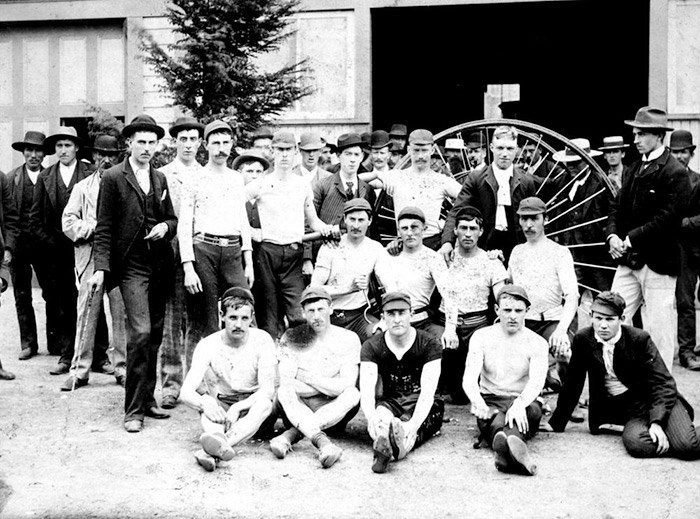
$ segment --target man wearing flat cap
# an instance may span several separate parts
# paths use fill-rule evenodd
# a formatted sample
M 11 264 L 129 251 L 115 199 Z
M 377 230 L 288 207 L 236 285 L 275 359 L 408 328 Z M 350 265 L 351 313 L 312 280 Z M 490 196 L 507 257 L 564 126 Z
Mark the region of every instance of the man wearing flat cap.
M 542 414 L 542 404 L 539 395 L 544 385 L 547 369 L 547 357 L 548 345 L 544 339 L 524 326 L 525 315 L 531 304 L 528 295 L 523 287 L 516 285 L 504 285 L 497 297 L 497 314 L 500 322 L 478 330 L 472 336 L 464 374 L 463 387 L 471 403 L 471 408 L 482 436 L 494 451 L 496 468 L 500 471 L 533 476 L 537 468 L 530 458 L 525 442 L 536 434 Z
M 679 237 L 681 222 L 686 210 L 686 197 L 691 188 L 687 171 L 664 146 L 664 135 L 669 130 L 666 113 L 660 109 L 645 107 L 639 109 L 634 120 L 628 120 L 624 123 L 633 128 L 634 143 L 641 156 L 640 160 L 631 166 L 628 174 L 623 177 L 622 186 L 611 206 L 606 233 L 610 254 L 618 263 L 611 290 L 619 292 L 627 303 L 626 323 L 631 324 L 633 317 L 641 305 L 643 326 L 650 334 L 670 372 L 675 352 L 677 329 L 677 313 L 674 307 L 676 280 L 681 268 L 681 247 Z
M 373 441 L 373 473 L 385 473 L 392 458 L 396 461 L 404 459 L 409 452 L 429 439 L 441 429 L 444 413 L 444 402 L 436 394 L 440 371 L 442 348 L 438 340 L 424 332 L 413 328 L 410 323 L 412 304 L 409 295 L 402 291 L 386 292 L 382 299 L 382 316 L 387 325 L 386 332 L 375 335 L 363 343 L 361 352 L 360 377 L 361 408 L 367 420 L 368 432 Z
M 187 327 L 184 276 L 177 235 L 170 241 L 173 252 L 173 269 L 174 281 L 167 294 L 163 338 L 160 350 L 162 393 L 162 407 L 168 409 L 175 407 L 178 398 L 184 375 L 191 361 L 192 351 L 184 349 L 184 340 Z M 189 116 L 178 117 L 168 131 L 174 141 L 176 152 L 175 160 L 158 169 L 165 175 L 170 191 L 170 195 L 176 217 L 180 216 L 180 203 L 185 184 L 191 179 L 198 178 L 202 167 L 196 159 L 205 127 L 194 118 Z
M 622 136 L 609 136 L 603 138 L 603 146 L 600 146 L 598 149 L 603 152 L 603 157 L 608 166 L 606 173 L 608 177 L 618 190 L 621 188 L 623 174 L 629 168 L 623 164 L 622 160 L 625 156 L 625 149 L 630 146 L 625 143 Z
M 74 353 L 77 312 L 77 294 L 74 271 L 75 264 L 73 243 L 62 231 L 62 215 L 75 184 L 90 175 L 89 167 L 77 157 L 78 150 L 83 144 L 74 127 L 60 127 L 57 132 L 47 138 L 44 143 L 45 153 L 57 155 L 58 163 L 42 171 L 37 180 L 34 191 L 34 198 L 29 219 L 36 233 L 42 253 L 51 259 L 50 273 L 52 297 L 56 298 L 56 315 L 55 340 L 60 347 L 60 356 L 57 367 L 49 372 L 54 375 L 67 374 L 70 368 Z
M 173 252 L 169 241 L 175 236 L 177 223 L 165 176 L 149 165 L 159 140 L 165 133 L 152 117 L 144 114 L 136 117 L 121 132 L 126 139 L 130 154 L 123 162 L 104 172 L 99 193 L 94 243 L 95 273 L 88 282 L 96 291 L 107 282 L 106 289 L 118 284 L 124 301 L 127 324 L 127 374 L 125 384 L 125 409 L 124 428 L 133 434 L 142 430 L 144 417 L 159 419 L 170 417 L 155 402 L 156 369 L 158 352 L 162 339 L 167 290 L 173 281 Z
M 332 429 L 337 432 L 341 432 L 358 411 L 360 395 L 357 386 L 360 356 L 360 342 L 354 333 L 331 324 L 331 296 L 324 288 L 312 285 L 306 288 L 301 297 L 301 303 L 306 323 L 287 330 L 281 339 L 278 351 L 280 383 L 277 395 L 286 429 L 283 433 L 270 441 L 270 448 L 277 458 L 283 459 L 295 443 L 306 436 L 318 450 L 318 458 L 323 468 L 329 468 L 339 460 L 343 451 L 329 439 L 325 431 Z
M 254 315 L 254 300 L 250 290 L 234 286 L 223 293 L 221 315 L 225 328 L 202 339 L 194 350 L 191 366 L 182 385 L 180 397 L 183 402 L 199 411 L 203 432 L 200 437 L 201 449 L 194 454 L 198 463 L 207 471 L 213 471 L 220 461 L 231 461 L 235 455 L 233 447 L 241 444 L 256 434 L 268 420 L 273 409 L 277 360 L 273 340 L 265 331 L 251 327 Z
M 331 176 L 331 173 L 320 167 L 319 162 L 320 155 L 324 145 L 319 134 L 312 132 L 301 134 L 299 142 L 299 149 L 301 157 L 301 163 L 293 168 L 295 173 L 308 180 L 312 186 L 316 183 Z
M 693 427 L 693 409 L 677 390 L 676 383 L 667 368 L 649 334 L 645 331 L 622 324 L 626 308 L 625 301 L 619 293 L 607 291 L 598 295 L 594 300 L 591 309 L 592 326 L 580 330 L 574 338 L 572 355 L 567 378 L 558 399 L 557 406 L 548 424 L 555 432 L 563 432 L 581 394 L 587 375 L 589 388 L 589 426 L 591 433 L 597 434 L 611 425 L 624 425 L 622 440 L 626 450 L 634 457 L 645 458 L 666 455 L 688 460 L 700 459 L 700 429 Z

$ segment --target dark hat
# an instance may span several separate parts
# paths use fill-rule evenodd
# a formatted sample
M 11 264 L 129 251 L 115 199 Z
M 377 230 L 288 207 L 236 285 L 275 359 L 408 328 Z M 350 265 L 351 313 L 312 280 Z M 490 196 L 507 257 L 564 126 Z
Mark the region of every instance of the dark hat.
M 693 143 L 692 134 L 686 130 L 681 129 L 673 131 L 671 135 L 670 140 L 669 148 L 673 151 L 680 151 L 688 149 L 692 152 L 696 147 Z
M 390 136 L 399 137 L 406 137 L 408 133 L 407 128 L 407 126 L 403 124 L 393 124 L 391 127 L 389 134 Z
M 337 151 L 340 152 L 347 148 L 358 146 L 363 148 L 363 143 L 361 138 L 359 134 L 355 133 L 346 133 L 348 134 L 343 134 L 338 137 L 337 147 Z
M 390 152 L 393 153 L 404 153 L 405 151 L 405 147 L 398 143 L 394 142 L 392 142 L 390 146 Z
M 406 218 L 410 218 L 419 220 L 424 223 L 426 222 L 424 212 L 420 208 L 413 206 L 405 206 L 400 212 L 397 220 L 401 220 Z
M 622 136 L 610 136 L 608 137 L 604 137 L 603 141 L 603 145 L 598 148 L 600 150 L 616 150 L 626 148 L 630 145 L 624 143 L 624 140 Z
M 387 292 L 382 298 L 382 310 L 387 311 L 397 309 L 411 309 L 411 299 L 409 295 L 401 291 Z
M 136 132 L 141 131 L 153 132 L 156 133 L 158 139 L 162 139 L 165 133 L 162 127 L 156 124 L 155 120 L 150 116 L 146 114 L 141 114 L 132 119 L 131 123 L 122 129 L 122 135 L 126 138 L 128 138 Z
M 564 150 L 557 151 L 552 156 L 553 160 L 560 162 L 574 162 L 582 160 L 582 157 L 575 151 L 571 148 L 567 146 Z M 580 148 L 590 157 L 594 157 L 602 155 L 601 151 L 591 149 L 589 140 L 584 138 L 571 139 L 571 143 Z
M 644 129 L 667 131 L 668 130 L 673 130 L 673 128 L 668 127 L 667 119 L 667 115 L 665 111 L 652 107 L 646 106 L 639 109 L 637 112 L 634 120 L 625 120 L 624 123 L 629 126 Z
M 272 137 L 272 146 L 280 148 L 287 148 L 296 146 L 296 140 L 293 133 L 289 132 L 281 131 L 277 131 Z
M 474 149 L 486 147 L 487 143 L 484 135 L 480 132 L 473 132 L 468 136 L 467 143 L 467 148 Z
M 264 158 L 261 154 L 254 150 L 249 150 L 238 156 L 234 160 L 232 164 L 232 169 L 238 170 L 241 164 L 245 162 L 251 162 L 255 161 L 260 162 L 265 170 L 269 169 L 269 164 L 268 160 Z
M 386 131 L 382 130 L 377 130 L 371 133 L 370 146 L 373 149 L 380 149 L 388 146 L 391 144 L 389 135 Z
M 352 199 L 345 202 L 343 208 L 343 214 L 346 215 L 349 213 L 357 211 L 365 211 L 371 216 L 372 212 L 372 208 L 369 202 L 364 198 L 358 197 Z
M 45 134 L 41 132 L 37 131 L 30 130 L 25 133 L 24 140 L 15 142 L 10 146 L 17 151 L 23 152 L 26 147 L 36 147 L 43 148 L 44 142 L 46 138 Z
M 254 297 L 251 291 L 247 289 L 240 287 L 231 287 L 224 292 L 221 299 L 223 301 L 230 297 L 237 297 L 248 301 L 254 305 L 255 303 Z
M 520 286 L 511 284 L 507 284 L 502 287 L 497 296 L 496 300 L 500 301 L 501 297 L 505 295 L 509 295 L 525 302 L 528 307 L 532 305 L 527 294 L 524 288 Z
M 328 147 L 331 153 L 337 153 L 337 145 L 333 142 L 330 140 L 325 140 L 325 142 L 324 147 Z
M 233 131 L 230 125 L 225 122 L 221 120 L 216 120 L 207 124 L 204 130 L 204 140 L 207 141 L 209 135 L 213 133 L 220 133 L 218 132 L 227 133 L 233 136 Z
M 319 134 L 315 133 L 305 133 L 301 135 L 299 143 L 299 149 L 306 151 L 312 151 L 321 149 L 325 146 Z
M 118 153 L 124 150 L 119 147 L 119 143 L 117 138 L 111 135 L 104 134 L 100 134 L 95 138 L 93 146 L 90 149 L 94 151 L 105 153 Z
M 591 309 L 607 315 L 614 315 L 620 317 L 622 316 L 626 307 L 626 303 L 623 297 L 619 293 L 610 291 L 604 291 L 597 295 L 592 302 Z
M 417 144 L 421 145 L 426 144 L 433 144 L 434 140 L 432 132 L 426 129 L 417 129 L 412 131 L 408 138 L 408 144 Z
M 460 208 L 455 217 L 455 224 L 461 220 L 472 220 L 476 218 L 483 220 L 483 216 L 480 210 L 475 207 L 471 206 L 465 206 Z
M 45 153 L 50 155 L 55 153 L 55 146 L 58 140 L 71 140 L 78 146 L 83 146 L 83 140 L 79 137 L 78 137 L 76 129 L 73 127 L 60 126 L 57 132 L 51 135 L 45 139 L 44 144 Z
M 362 145 L 363 148 L 369 148 L 371 143 L 371 139 L 372 133 L 370 132 L 362 132 L 360 136 L 361 137 Z
M 521 201 L 518 208 L 516 212 L 519 215 L 535 215 L 542 214 L 546 213 L 546 205 L 540 198 L 536 197 L 529 197 L 522 200 Z
M 273 134 L 269 127 L 261 127 L 256 129 L 251 136 L 251 140 L 262 139 L 273 139 Z
M 330 303 L 332 302 L 332 298 L 328 292 L 324 287 L 316 285 L 310 285 L 303 291 L 301 296 L 300 303 L 302 306 L 309 302 L 320 300 L 326 300 Z
M 204 129 L 204 125 L 196 120 L 194 117 L 188 116 L 184 116 L 176 119 L 170 128 L 169 133 L 171 137 L 175 138 L 180 131 L 193 129 L 198 130 L 200 137 L 203 137 Z

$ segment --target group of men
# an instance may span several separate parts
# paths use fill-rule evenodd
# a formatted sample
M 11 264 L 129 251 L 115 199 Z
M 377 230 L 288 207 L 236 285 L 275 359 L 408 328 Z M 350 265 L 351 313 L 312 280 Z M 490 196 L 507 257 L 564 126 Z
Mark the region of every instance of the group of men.
M 159 171 L 150 164 L 164 130 L 148 115 L 137 116 L 121 131 L 130 153 L 119 164 L 117 138 L 99 135 L 92 148 L 95 166 L 91 171 L 76 155 L 83 142 L 72 127 L 63 128 L 47 138 L 33 131 L 12 146 L 25 155 L 25 164 L 3 179 L 5 262 L 11 264 L 24 361 L 38 352 L 31 298 L 31 268 L 36 272 L 47 306 L 48 352 L 61 355 L 53 374 L 69 374 L 61 389 L 68 391 L 87 385 L 90 371 L 112 373 L 125 389 L 125 430 L 138 433 L 147 417 L 163 420 L 179 399 L 201 411 L 203 432 L 196 458 L 207 471 L 234 457 L 234 447 L 282 416 L 286 430 L 269 442 L 275 456 L 283 459 L 304 436 L 317 448 L 321 466 L 331 467 L 343 452 L 325 433 L 341 431 L 361 406 L 373 441 L 373 471 L 380 472 L 441 429 L 445 397 L 454 404 L 470 403 L 483 437 L 494 450 L 499 471 L 535 474 L 525 442 L 537 431 L 542 413 L 540 395 L 545 388 L 563 392 L 552 428 L 560 430 L 572 419 L 586 370 L 595 370 L 598 395 L 592 398 L 588 421 L 606 405 L 614 411 L 595 425 L 637 419 L 622 439 L 634 456 L 671 450 L 688 459 L 700 454 L 689 405 L 679 406 L 671 371 L 676 340 L 674 297 L 693 300 L 698 268 L 692 252 L 694 215 L 685 200 L 697 183 L 687 165 L 693 150 L 665 149 L 666 113 L 646 106 L 629 122 L 642 159 L 622 172 L 620 190 L 610 202 L 608 225 L 597 230 L 617 265 L 613 280 L 596 280 L 592 330 L 577 331 L 580 274 L 567 244 L 548 238 L 548 204 L 568 186 L 570 201 L 583 200 L 580 219 L 597 177 L 586 172 L 576 151 L 560 151 L 564 188 L 518 166 L 516 158 L 526 150 L 515 128 L 501 125 L 491 133 L 489 164 L 481 135 L 470 139 L 469 170 L 462 181 L 434 169 L 435 137 L 426 129 L 341 135 L 334 150 L 338 161 L 335 173 L 318 166 L 326 143 L 316 134 L 256 131 L 251 147 L 229 163 L 234 143 L 234 130 L 223 120 L 203 125 L 191 117 L 178 118 L 170 129 L 177 157 Z M 628 379 L 626 369 L 616 364 L 622 317 L 629 324 L 641 305 L 645 333 L 631 328 L 632 361 L 654 366 L 641 381 Z M 681 343 L 681 365 L 698 370 L 693 338 Z M 405 152 L 411 161 L 403 170 L 392 169 L 390 156 Z M 163 390 L 161 405 L 154 398 L 159 355 Z M 606 158 L 626 145 L 621 139 L 606 143 Z M 59 162 L 41 171 L 44 153 L 56 153 Z M 200 145 L 208 152 L 205 166 L 195 160 Z M 107 339 L 105 302 L 112 320 L 111 337 Z M 690 136 L 674 132 L 672 147 Z M 693 288 L 675 286 L 680 273 Z M 593 156 L 586 140 L 573 143 Z M 526 151 L 538 167 L 537 148 Z

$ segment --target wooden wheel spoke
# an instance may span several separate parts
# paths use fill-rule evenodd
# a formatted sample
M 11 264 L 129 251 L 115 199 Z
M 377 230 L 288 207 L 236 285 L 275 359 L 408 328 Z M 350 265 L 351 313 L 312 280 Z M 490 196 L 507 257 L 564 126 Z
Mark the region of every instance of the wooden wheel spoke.
M 594 219 L 578 224 L 547 234 L 548 238 L 549 237 L 560 234 L 582 227 L 606 220 L 608 219 L 608 215 Z
M 618 270 L 616 269 L 618 268 L 605 265 L 587 263 L 579 262 L 574 261 L 574 265 L 582 266 L 584 267 L 597 268 L 615 271 Z
M 591 200 L 607 190 L 605 188 L 601 188 L 600 190 L 581 201 L 559 214 L 552 218 L 547 222 L 546 221 L 545 226 L 550 224 L 572 211 Z

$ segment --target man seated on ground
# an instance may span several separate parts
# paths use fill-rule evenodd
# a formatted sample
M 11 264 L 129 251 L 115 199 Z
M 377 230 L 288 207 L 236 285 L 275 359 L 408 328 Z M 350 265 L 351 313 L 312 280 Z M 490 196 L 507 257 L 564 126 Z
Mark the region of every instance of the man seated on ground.
M 572 356 L 566 380 L 559 396 L 557 407 L 549 421 L 552 431 L 563 432 L 582 391 L 587 374 L 589 383 L 589 426 L 591 433 L 597 434 L 609 424 L 624 425 L 622 440 L 627 451 L 634 457 L 654 457 L 666 454 L 682 459 L 691 460 L 700 458 L 700 430 L 693 426 L 693 409 L 678 392 L 674 381 L 649 334 L 645 331 L 622 324 L 626 304 L 620 293 L 605 291 L 594 299 L 591 309 L 592 325 L 579 331 L 574 338 Z
M 530 303 L 526 290 L 516 285 L 505 285 L 497 296 L 497 312 L 500 322 L 476 331 L 472 336 L 464 374 L 463 387 L 471 403 L 471 409 L 476 418 L 481 435 L 489 444 L 494 451 L 496 468 L 501 471 L 525 475 L 534 475 L 537 467 L 531 460 L 525 442 L 537 433 L 542 413 L 542 405 L 538 397 L 544 385 L 547 369 L 547 344 L 544 339 L 524 326 L 525 315 Z
M 348 234 L 343 235 L 338 244 L 325 244 L 320 248 L 310 285 L 315 286 L 324 286 L 333 299 L 333 313 L 330 320 L 333 325 L 348 329 L 356 333 L 363 342 L 372 333 L 368 328 L 378 321 L 375 317 L 367 314 L 369 303 L 368 289 L 370 275 L 374 272 L 382 285 L 391 292 L 395 287 L 395 279 L 389 268 L 389 255 L 380 244 L 366 236 L 367 230 L 371 222 L 372 207 L 365 198 L 355 198 L 345 202 L 343 209 L 345 226 Z
M 265 331 L 250 327 L 254 312 L 254 300 L 250 290 L 234 286 L 225 292 L 222 299 L 222 317 L 224 321 L 224 329 L 216 332 L 201 340 L 195 349 L 191 366 L 182 385 L 180 398 L 183 402 L 200 411 L 203 433 L 200 438 L 202 449 L 195 453 L 196 461 L 208 471 L 213 471 L 220 460 L 229 461 L 235 456 L 232 447 L 250 439 L 271 415 L 275 390 L 276 364 L 274 344 L 270 335 Z M 206 388 L 202 395 L 197 391 L 200 387 Z
M 331 296 L 323 287 L 311 286 L 304 291 L 301 300 L 302 310 L 306 323 L 287 330 L 281 339 L 279 349 L 279 361 L 280 385 L 278 391 L 278 400 L 286 422 L 292 426 L 270 441 L 270 448 L 277 458 L 284 458 L 294 443 L 306 436 L 318 450 L 318 458 L 323 468 L 329 468 L 342 457 L 342 449 L 330 441 L 325 431 L 334 426 L 342 430 L 359 409 L 360 394 L 356 387 L 358 375 L 360 344 L 356 334 L 331 324 Z
M 389 327 L 385 333 L 375 335 L 362 345 L 360 379 L 361 406 L 368 423 L 368 432 L 373 441 L 374 457 L 372 470 L 377 473 L 385 472 L 392 457 L 397 461 L 404 458 L 411 450 L 431 437 L 440 430 L 444 413 L 444 402 L 435 396 L 440 373 L 441 345 L 437 340 L 421 330 L 417 330 L 410 325 L 411 307 L 410 297 L 405 292 L 389 292 L 382 297 L 383 317 Z M 378 380 L 382 389 L 377 393 Z

